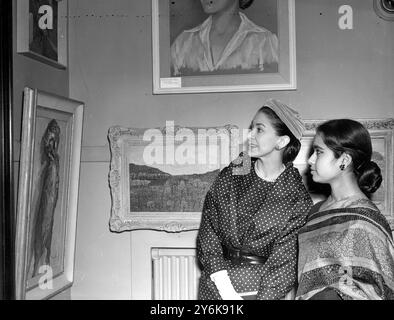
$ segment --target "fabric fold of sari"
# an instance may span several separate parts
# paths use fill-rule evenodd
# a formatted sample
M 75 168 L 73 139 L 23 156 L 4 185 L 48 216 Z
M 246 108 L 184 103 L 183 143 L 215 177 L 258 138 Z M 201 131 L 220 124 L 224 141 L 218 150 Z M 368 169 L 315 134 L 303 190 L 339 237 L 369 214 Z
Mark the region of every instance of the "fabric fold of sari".
M 352 207 L 319 211 L 310 215 L 307 224 L 299 231 L 299 245 L 300 251 L 298 271 L 299 286 L 297 292 L 296 299 L 309 299 L 318 293 L 328 289 L 335 290 L 342 299 L 373 300 L 394 300 L 394 245 L 390 226 L 384 216 L 377 210 L 367 207 Z

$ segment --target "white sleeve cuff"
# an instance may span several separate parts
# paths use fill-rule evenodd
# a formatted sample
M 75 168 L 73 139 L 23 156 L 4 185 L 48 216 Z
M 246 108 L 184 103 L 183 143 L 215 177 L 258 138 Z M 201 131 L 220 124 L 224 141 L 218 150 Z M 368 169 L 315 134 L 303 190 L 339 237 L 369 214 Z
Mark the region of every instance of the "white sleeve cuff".
M 211 280 L 214 282 L 223 300 L 243 300 L 242 298 L 235 290 L 228 275 L 228 274 L 227 270 L 221 270 L 219 271 L 214 273 L 210 275 Z

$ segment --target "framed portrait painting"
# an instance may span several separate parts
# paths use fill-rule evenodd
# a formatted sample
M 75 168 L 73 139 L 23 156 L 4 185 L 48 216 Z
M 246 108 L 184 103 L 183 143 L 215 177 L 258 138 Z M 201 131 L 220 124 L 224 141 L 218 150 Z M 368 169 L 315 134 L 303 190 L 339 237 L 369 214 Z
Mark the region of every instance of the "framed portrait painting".
M 263 1 L 243 0 L 212 1 L 204 0 L 152 0 L 153 94 L 219 92 L 291 90 L 296 88 L 295 8 L 293 0 L 267 0 Z
M 83 112 L 84 104 L 80 102 L 29 88 L 25 88 L 24 92 L 23 113 L 23 123 L 21 145 L 17 208 L 16 239 L 16 299 L 47 299 L 73 284 L 74 258 L 80 159 L 82 132 Z
M 17 0 L 17 52 L 57 68 L 64 70 L 67 66 L 68 48 L 67 44 L 68 40 L 68 0 Z
M 111 231 L 118 232 L 140 229 L 147 229 L 171 232 L 177 232 L 198 229 L 200 222 L 203 203 L 206 193 L 221 169 L 236 157 L 238 149 L 238 128 L 231 125 L 221 127 L 201 128 L 188 128 L 169 125 L 163 128 L 148 129 L 138 128 L 127 128 L 116 126 L 110 128 L 108 134 L 110 144 L 111 156 L 109 180 L 112 202 L 111 215 L 109 223 Z

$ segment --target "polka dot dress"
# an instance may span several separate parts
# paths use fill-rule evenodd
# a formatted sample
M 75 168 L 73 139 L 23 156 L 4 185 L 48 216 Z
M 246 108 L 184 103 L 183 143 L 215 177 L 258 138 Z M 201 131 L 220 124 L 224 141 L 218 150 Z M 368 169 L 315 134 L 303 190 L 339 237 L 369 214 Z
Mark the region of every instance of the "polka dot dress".
M 289 163 L 284 172 L 273 182 L 269 182 L 258 177 L 254 169 L 254 160 L 252 160 L 251 170 L 242 175 L 236 175 L 234 169 L 242 164 L 233 163 L 223 169 L 209 190 L 205 199 L 199 233 L 197 239 L 197 253 L 202 266 L 202 271 L 199 287 L 199 299 L 221 299 L 215 285 L 210 278 L 211 274 L 221 270 L 227 270 L 234 288 L 238 293 L 257 292 L 257 299 L 280 299 L 295 286 L 297 276 L 296 272 L 297 260 L 297 230 L 305 224 L 306 217 L 313 203 L 303 184 L 299 171 Z M 253 265 L 245 263 L 237 265 L 228 260 L 224 259 L 222 245 L 231 246 L 245 250 L 252 254 L 265 257 L 268 261 L 263 265 Z

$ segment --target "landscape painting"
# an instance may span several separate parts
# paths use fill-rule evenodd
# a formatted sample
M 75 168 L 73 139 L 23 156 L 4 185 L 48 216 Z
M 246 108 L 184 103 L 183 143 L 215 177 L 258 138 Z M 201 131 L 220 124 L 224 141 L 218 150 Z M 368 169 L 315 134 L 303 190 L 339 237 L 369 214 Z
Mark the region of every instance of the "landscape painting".
M 136 229 L 151 229 L 172 232 L 198 229 L 205 196 L 221 169 L 228 165 L 238 149 L 238 131 L 234 130 L 235 126 L 207 128 L 176 128 L 172 131 L 168 128 L 147 129 L 139 128 L 125 128 L 117 126 L 110 128 L 108 136 L 111 150 L 111 161 L 109 179 L 112 201 L 111 217 L 109 224 L 112 231 L 119 232 Z M 153 132 L 152 136 L 146 132 Z
M 205 173 L 195 173 L 179 175 L 173 175 L 156 168 L 142 165 L 131 164 L 129 164 L 130 186 L 130 207 L 132 211 L 171 212 L 198 212 L 202 210 L 204 199 L 206 194 L 219 172 L 219 170 L 210 171 Z

